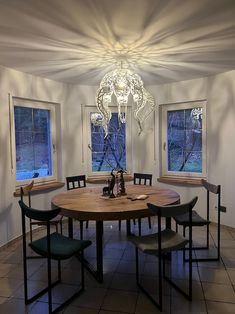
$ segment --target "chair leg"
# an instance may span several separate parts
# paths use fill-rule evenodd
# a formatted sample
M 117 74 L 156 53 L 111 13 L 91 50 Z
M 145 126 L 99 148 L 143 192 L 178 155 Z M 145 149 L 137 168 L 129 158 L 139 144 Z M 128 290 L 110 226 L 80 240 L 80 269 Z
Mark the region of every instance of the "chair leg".
M 218 241 L 217 246 L 217 260 L 220 260 L 220 221 L 218 222 L 218 226 L 217 233 L 218 231 L 217 238 L 217 243 Z
M 135 256 L 136 254 L 136 283 L 137 285 L 141 290 L 149 299 L 161 312 L 162 310 L 162 282 L 161 263 L 161 259 L 160 259 L 158 267 L 158 271 L 160 271 L 159 276 L 159 302 L 156 301 L 142 285 L 140 282 L 139 277 L 139 262 L 138 249 L 136 246 L 135 250 L 136 250 Z
M 121 219 L 120 221 L 119 219 L 118 224 L 119 231 L 121 231 Z
M 30 240 L 31 244 L 33 240 L 32 237 L 32 231 L 33 233 L 32 227 L 31 220 L 30 223 Z
M 184 246 L 183 251 L 183 259 L 185 263 L 186 260 L 186 250 Z M 183 235 L 185 238 L 185 226 L 183 226 Z
M 138 224 L 139 236 L 141 236 L 141 219 L 139 218 L 138 220 Z
M 162 293 L 163 295 L 162 288 L 162 256 L 163 255 L 159 254 L 158 259 L 158 278 L 159 288 L 158 286 L 159 292 L 159 308 L 162 313 L 163 296 Z
M 60 283 L 61 281 L 61 262 L 62 261 L 58 260 L 58 279 Z
M 150 228 L 151 230 L 152 225 L 151 227 L 151 217 L 148 217 L 149 230 Z
M 215 261 L 219 261 L 220 259 L 220 248 L 219 244 L 220 244 L 218 240 L 217 246 L 218 245 L 217 249 L 217 253 L 216 257 L 208 257 L 196 258 L 198 257 L 192 258 L 192 262 L 204 262 Z M 205 246 L 193 247 L 193 250 L 197 251 L 200 250 L 209 250 L 209 225 L 207 225 L 206 228 L 207 228 L 206 233 L 206 244 Z M 188 247 L 183 249 L 183 256 L 184 262 L 189 262 L 190 260 L 190 258 L 186 258 L 186 249 L 188 252 L 189 248 Z M 183 226 L 183 235 L 185 238 L 186 231 L 185 233 L 186 226 Z M 218 228 L 218 232 L 220 232 L 219 227 Z M 218 237 L 219 239 L 219 235 L 218 233 Z
M 83 221 L 80 221 L 80 239 L 83 240 Z
M 48 279 L 48 305 L 49 313 L 52 313 L 52 294 L 51 279 L 51 260 L 49 256 L 47 259 L 47 263 Z
M 84 290 L 85 286 L 84 271 L 84 253 L 82 250 L 80 255 L 81 257 L 81 289 Z
M 23 263 L 24 279 L 24 288 L 25 304 L 29 303 L 28 302 L 28 293 L 27 276 L 27 266 L 26 249 L 26 237 L 24 233 L 23 236 Z
M 86 224 L 86 228 L 88 228 L 89 222 L 87 219 Z
M 209 224 L 207 224 L 206 229 L 206 248 L 209 249 Z
M 60 223 L 61 235 L 63 235 L 63 223 L 61 218 Z
M 136 246 L 135 251 L 136 249 L 135 255 L 136 253 L 136 282 L 138 286 L 139 284 L 139 260 L 138 249 Z

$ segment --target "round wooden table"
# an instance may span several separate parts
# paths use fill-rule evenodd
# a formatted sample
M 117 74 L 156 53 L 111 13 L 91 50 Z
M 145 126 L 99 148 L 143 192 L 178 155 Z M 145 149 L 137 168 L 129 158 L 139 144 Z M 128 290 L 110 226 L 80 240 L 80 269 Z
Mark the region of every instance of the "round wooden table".
M 114 198 L 102 197 L 102 189 L 103 185 L 93 187 L 80 188 L 64 192 L 57 195 L 52 199 L 52 205 L 61 208 L 61 214 L 69 218 L 69 237 L 73 235 L 72 220 L 73 218 L 81 221 L 92 220 L 96 221 L 96 244 L 97 268 L 94 272 L 87 263 L 88 268 L 95 276 L 99 282 L 103 282 L 103 222 L 111 220 L 127 220 L 127 233 L 130 233 L 130 219 L 142 218 L 151 216 L 146 203 L 153 203 L 162 206 L 176 204 L 180 202 L 180 198 L 179 194 L 169 189 L 165 189 L 154 186 L 136 185 L 131 185 L 126 185 L 127 195 Z M 139 195 L 147 195 L 146 200 L 131 200 Z

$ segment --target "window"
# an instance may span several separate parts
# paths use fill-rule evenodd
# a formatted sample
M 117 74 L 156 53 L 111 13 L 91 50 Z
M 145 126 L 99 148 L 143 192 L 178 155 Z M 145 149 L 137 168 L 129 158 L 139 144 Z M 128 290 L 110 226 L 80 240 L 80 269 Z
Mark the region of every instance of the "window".
M 102 126 L 96 125 L 95 122 L 99 114 L 92 112 L 91 115 L 91 136 L 92 158 L 92 172 L 105 172 L 109 171 L 113 169 L 126 169 L 126 131 L 125 124 L 118 122 L 118 113 L 113 113 L 109 124 L 108 131 L 108 136 L 104 139 L 104 131 Z
M 43 181 L 54 180 L 57 175 L 57 161 L 55 141 L 56 141 L 55 126 L 55 105 L 37 101 L 33 101 L 17 98 L 13 98 L 14 129 L 15 139 L 15 159 L 16 181 L 21 183 L 28 180 Z
M 112 110 L 112 116 L 109 124 L 108 135 L 105 139 L 104 130 L 100 123 L 101 115 L 97 111 L 97 107 L 86 107 L 86 127 L 88 139 L 87 145 L 84 141 L 84 145 L 88 147 L 87 154 L 87 160 L 85 156 L 85 161 L 87 162 L 88 176 L 105 175 L 114 169 L 117 170 L 121 168 L 125 170 L 129 173 L 131 172 L 131 139 L 130 135 L 131 125 L 131 118 L 127 116 L 127 123 L 119 123 L 118 114 L 115 110 Z
M 206 112 L 205 101 L 195 101 L 197 102 L 184 103 L 162 106 L 162 175 L 175 175 L 183 176 L 204 177 L 206 174 Z

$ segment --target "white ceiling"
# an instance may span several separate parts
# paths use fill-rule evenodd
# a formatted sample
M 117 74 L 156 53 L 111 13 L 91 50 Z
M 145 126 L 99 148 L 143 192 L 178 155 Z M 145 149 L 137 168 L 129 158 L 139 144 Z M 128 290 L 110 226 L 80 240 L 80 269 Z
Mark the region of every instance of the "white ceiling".
M 217 73 L 235 69 L 235 0 L 0 0 L 0 64 L 9 67 L 25 72 L 55 80 L 75 84 L 98 85 L 103 75 L 108 71 L 114 68 L 120 58 L 127 60 L 130 68 L 141 75 L 146 84 L 159 84 L 207 76 Z

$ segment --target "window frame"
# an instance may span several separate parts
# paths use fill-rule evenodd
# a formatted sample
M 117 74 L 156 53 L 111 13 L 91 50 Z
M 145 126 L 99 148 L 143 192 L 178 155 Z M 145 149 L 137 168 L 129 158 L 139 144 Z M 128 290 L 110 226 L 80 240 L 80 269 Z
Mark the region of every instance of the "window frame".
M 110 171 L 105 171 L 93 172 L 92 169 L 92 156 L 90 148 L 89 148 L 91 144 L 91 135 L 90 118 L 90 114 L 94 112 L 98 112 L 97 107 L 95 106 L 87 106 L 85 112 L 85 123 L 87 136 L 87 140 L 84 144 L 87 149 L 87 159 L 86 157 L 87 163 L 87 172 L 88 176 L 92 177 L 103 176 L 108 175 L 111 171 L 112 170 L 110 167 Z M 131 122 L 132 122 L 131 115 L 131 111 L 129 107 L 127 108 L 126 127 L 126 162 L 127 174 L 130 174 L 132 170 L 131 167 L 132 156 L 131 131 L 132 127 Z M 118 112 L 116 107 L 112 106 L 110 109 L 112 113 Z
M 11 151 L 12 157 L 12 172 L 14 176 L 15 182 L 15 186 L 18 187 L 26 184 L 33 180 L 34 180 L 35 184 L 40 183 L 46 183 L 58 181 L 58 162 L 57 139 L 57 113 L 58 103 L 49 102 L 38 100 L 31 99 L 12 96 L 11 101 L 11 141 L 12 153 Z M 50 110 L 50 122 L 51 144 L 51 151 L 52 171 L 52 175 L 38 178 L 32 178 L 24 180 L 16 180 L 16 149 L 15 126 L 14 106 L 23 107 L 37 109 Z
M 161 176 L 184 178 L 206 178 L 207 170 L 207 144 L 206 146 L 207 139 L 206 122 L 207 118 L 206 111 L 206 100 L 195 100 L 197 101 L 192 101 L 176 103 L 166 104 L 160 106 L 161 128 L 160 150 L 161 158 Z M 168 148 L 167 141 L 168 143 L 167 133 L 168 129 L 167 118 L 167 113 L 170 111 L 184 110 L 196 108 L 200 107 L 203 109 L 202 130 L 202 172 L 200 173 L 192 172 L 168 171 Z

